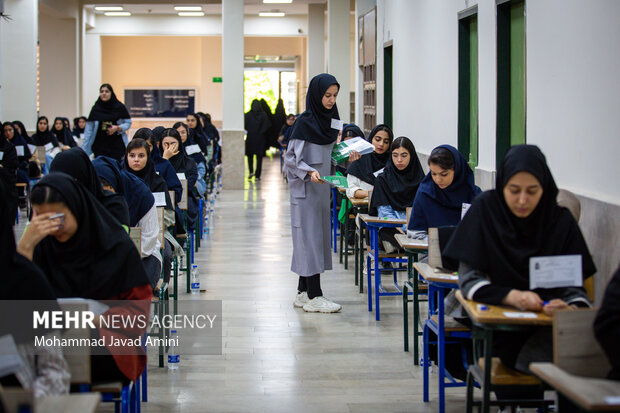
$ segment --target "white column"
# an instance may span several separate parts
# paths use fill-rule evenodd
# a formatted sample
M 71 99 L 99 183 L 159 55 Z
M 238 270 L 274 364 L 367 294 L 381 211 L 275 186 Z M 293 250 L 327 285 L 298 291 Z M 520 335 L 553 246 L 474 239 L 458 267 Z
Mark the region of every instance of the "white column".
M 325 72 L 325 4 L 308 4 L 308 34 L 307 57 L 307 70 L 308 80 L 316 75 Z
M 350 4 L 349 0 L 328 0 L 328 44 L 327 71 L 336 77 L 340 85 L 337 101 L 340 117 L 344 121 L 349 122 L 350 112 L 350 14 L 349 12 Z
M 37 116 L 37 48 L 38 26 L 38 0 L 4 0 L 4 13 L 10 16 L 11 20 L 0 20 L 0 65 L 2 69 L 0 81 L 0 118 L 4 120 L 21 120 L 28 130 L 34 130 Z
M 99 87 L 102 82 L 102 69 L 101 40 L 100 35 L 92 34 L 84 34 L 83 38 L 82 58 L 81 60 L 82 66 L 81 107 L 80 114 L 87 117 L 92 107 L 99 96 Z M 118 95 L 120 91 L 117 91 L 117 97 Z
M 362 128 L 363 130 L 363 121 L 364 117 L 363 110 L 363 75 L 362 70 L 359 65 L 359 17 L 366 13 L 375 6 L 375 0 L 356 0 L 355 5 L 355 19 L 354 23 L 355 27 L 355 43 L 354 47 L 355 53 L 353 58 L 354 60 L 355 72 L 355 83 L 356 87 L 355 94 L 355 103 L 356 107 L 355 114 L 355 119 L 350 120 Z M 384 0 L 378 0 L 377 8 L 381 8 Z
M 244 108 L 244 0 L 224 0 L 222 4 L 222 75 L 223 79 L 222 92 L 223 120 L 222 141 L 223 185 L 224 189 L 243 189 L 244 183 Z

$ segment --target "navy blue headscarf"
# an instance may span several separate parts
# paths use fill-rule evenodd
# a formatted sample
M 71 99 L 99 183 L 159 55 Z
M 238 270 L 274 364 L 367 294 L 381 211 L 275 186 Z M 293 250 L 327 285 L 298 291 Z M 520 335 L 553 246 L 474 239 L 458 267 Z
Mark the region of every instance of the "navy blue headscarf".
M 444 189 L 439 188 L 434 182 L 430 171 L 421 182 L 413 204 L 413 211 L 408 226 L 408 230 L 421 230 L 426 231 L 431 227 L 450 226 L 457 225 L 460 221 L 462 207 L 463 203 L 471 204 L 472 200 L 482 191 L 474 183 L 474 175 L 465 158 L 457 149 L 450 145 L 442 145 L 437 148 L 444 148 L 451 153 L 454 159 L 454 177 L 451 185 Z
M 154 197 L 149 188 L 144 181 L 132 174 L 122 169 L 119 161 L 105 156 L 99 156 L 92 162 L 99 176 L 108 182 L 114 189 L 116 193 L 122 194 L 125 198 L 129 207 L 130 221 L 130 226 L 135 226 L 154 205 Z

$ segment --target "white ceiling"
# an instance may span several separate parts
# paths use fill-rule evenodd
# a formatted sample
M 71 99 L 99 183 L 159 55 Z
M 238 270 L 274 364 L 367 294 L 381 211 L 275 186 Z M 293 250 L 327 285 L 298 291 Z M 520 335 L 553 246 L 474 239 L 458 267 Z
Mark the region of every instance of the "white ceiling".
M 251 15 L 264 11 L 270 11 L 275 10 L 282 11 L 288 14 L 297 15 L 302 14 L 304 15 L 308 13 L 308 4 L 315 3 L 326 3 L 326 0 L 295 0 L 290 4 L 265 4 L 260 0 L 245 0 L 245 14 Z M 125 4 L 121 2 L 113 4 L 107 1 L 99 3 L 93 2 L 85 7 L 92 8 L 98 5 L 107 6 L 117 5 L 118 6 L 123 6 L 124 11 L 128 11 L 135 15 L 147 15 L 149 14 L 168 15 L 177 14 L 173 7 L 186 5 L 191 6 L 196 6 L 196 4 L 177 2 L 169 4 Z M 221 15 L 222 6 L 221 4 L 201 4 L 202 10 L 208 15 Z M 99 14 L 104 12 L 95 12 Z

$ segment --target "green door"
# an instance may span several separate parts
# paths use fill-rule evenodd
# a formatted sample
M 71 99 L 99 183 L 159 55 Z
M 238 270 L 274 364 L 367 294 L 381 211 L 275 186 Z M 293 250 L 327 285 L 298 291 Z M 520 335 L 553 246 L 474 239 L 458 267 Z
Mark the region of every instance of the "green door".
M 477 13 L 459 20 L 459 77 L 458 140 L 458 148 L 468 161 L 470 166 L 473 170 L 478 164 L 478 46 L 478 34 Z
M 391 129 L 393 126 L 393 85 L 392 81 L 393 77 L 393 46 L 384 47 L 384 121 L 383 123 L 388 125 Z

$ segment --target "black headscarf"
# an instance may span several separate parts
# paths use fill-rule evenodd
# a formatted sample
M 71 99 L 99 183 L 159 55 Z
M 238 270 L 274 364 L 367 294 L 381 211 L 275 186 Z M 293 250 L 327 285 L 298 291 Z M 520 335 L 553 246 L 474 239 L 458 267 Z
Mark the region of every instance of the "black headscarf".
M 104 191 L 96 171 L 87 154 L 80 147 L 75 147 L 60 153 L 56 156 L 50 165 L 50 172 L 61 172 L 71 176 L 88 190 L 122 225 L 130 226 L 129 210 L 126 201 L 122 195 Z
M 47 186 L 59 194 L 78 222 L 78 230 L 68 241 L 61 243 L 52 236 L 47 236 L 34 249 L 34 260 L 43 270 L 58 297 L 80 297 L 100 300 L 113 298 L 136 287 L 150 284 L 141 261 L 140 255 L 130 238 L 122 227 L 85 187 L 68 175 L 61 173 L 50 173 L 39 181 L 34 187 Z
M 6 141 L 14 145 L 17 154 L 17 148 L 21 146 L 24 152 L 23 155 L 17 155 L 20 165 L 20 169 L 23 165 L 23 167 L 27 168 L 27 163 L 32 155 L 25 139 L 20 135 L 12 122 L 6 122 L 0 125 L 2 137 L 6 139 Z M 13 128 L 14 132 L 13 138 L 10 140 L 4 136 L 4 127 L 8 125 Z
M 365 135 L 364 134 L 360 128 L 355 124 L 353 123 L 349 123 L 351 124 L 346 124 L 343 126 L 342 133 L 342 137 L 344 141 L 345 136 L 348 132 L 349 133 L 353 135 L 346 138 L 358 137 L 361 137 L 362 139 L 366 139 Z
M 152 193 L 164 192 L 166 200 L 166 209 L 172 209 L 172 203 L 168 191 L 168 187 L 164 178 L 157 174 L 154 163 L 150 155 L 147 150 L 147 161 L 144 168 L 139 171 L 132 170 L 129 165 L 128 154 L 125 154 L 125 157 L 123 161 L 123 166 L 124 170 L 134 175 L 142 180 L 149 188 Z
M 79 138 L 82 133 L 84 133 L 85 128 L 80 128 L 79 125 L 79 120 L 82 120 L 87 121 L 86 117 L 82 116 L 75 118 L 74 122 L 75 124 L 72 132 L 73 132 L 74 135 Z
M 69 128 L 67 127 L 65 122 L 65 118 L 60 117 L 56 117 L 52 126 L 52 130 L 58 142 L 64 145 L 71 147 L 75 147 L 76 145 L 71 132 Z M 63 128 L 59 131 L 55 128 L 55 124 L 59 119 L 62 123 Z
M 37 128 L 35 133 L 31 137 L 34 145 L 39 146 L 44 146 L 48 144 L 48 143 L 52 143 L 54 147 L 59 147 L 59 142 L 54 134 L 50 130 L 48 117 L 44 116 L 40 116 L 37 120 Z M 46 131 L 40 132 L 38 128 L 38 124 L 43 118 L 48 122 L 48 126 Z
M 129 209 L 130 223 L 132 227 L 137 225 L 139 221 L 143 218 L 154 205 L 154 198 L 148 186 L 140 179 L 134 175 L 122 169 L 119 161 L 105 156 L 99 156 L 93 161 L 93 165 L 99 177 L 104 179 L 113 187 L 115 192 L 124 196 Z
M 18 134 L 17 129 L 15 129 L 15 133 L 20 135 L 28 144 L 33 144 L 33 142 L 26 129 L 22 121 L 17 120 L 12 122 L 15 127 L 16 124 L 19 128 L 20 132 Z
M 457 228 L 445 250 L 446 256 L 466 263 L 475 269 L 483 272 L 488 275 L 493 283 L 505 287 L 529 290 L 529 257 L 546 256 L 574 254 L 581 254 L 582 260 L 583 277 L 587 278 L 595 273 L 596 269 L 578 225 L 568 209 L 558 206 L 557 201 L 558 188 L 547 165 L 545 157 L 538 147 L 533 145 L 518 145 L 510 148 L 497 171 L 496 180 L 496 189 L 485 192 L 475 198 L 468 212 Z M 518 218 L 511 212 L 504 199 L 503 190 L 510 178 L 520 171 L 530 172 L 542 186 L 543 194 L 535 210 L 527 218 Z
M 388 149 L 382 154 L 378 154 L 373 151 L 372 153 L 364 155 L 358 160 L 352 163 L 348 168 L 347 173 L 352 175 L 369 184 L 374 186 L 376 177 L 375 177 L 374 173 L 384 168 L 388 160 L 392 156 L 388 146 Z M 372 143 L 372 140 L 379 130 L 383 130 L 384 124 L 378 124 L 371 132 L 367 140 Z M 387 132 L 389 133 L 390 145 L 393 139 L 393 134 L 390 128 Z
M 190 158 L 187 154 L 184 146 L 180 138 L 168 136 L 178 141 L 178 153 L 174 156 L 169 159 L 169 163 L 170 162 L 177 173 L 184 173 L 188 170 L 196 167 L 195 161 Z M 159 141 L 163 140 L 163 138 Z
M 185 149 L 187 154 L 187 147 L 194 145 L 198 145 L 201 151 L 189 155 L 197 164 L 201 162 L 206 166 L 207 162 L 202 152 L 207 153 L 207 149 L 206 143 L 207 139 L 201 128 L 199 133 L 197 128 L 193 129 L 188 128 L 183 122 L 178 122 L 173 125 L 173 128 L 178 130 L 179 126 L 185 128 L 187 135 L 186 141 L 182 143 Z M 198 125 L 200 125 L 200 119 L 197 117 L 200 115 L 196 115 Z M 200 139 L 200 142 L 196 140 L 196 139 Z
M 121 119 L 129 119 L 130 115 L 124 104 L 119 101 L 112 88 L 109 84 L 104 84 L 99 88 L 106 86 L 111 92 L 111 98 L 106 102 L 102 101 L 99 97 L 92 108 L 87 121 L 108 121 L 115 122 Z
M 388 159 L 382 173 L 376 178 L 371 200 L 370 213 L 376 215 L 378 206 L 390 206 L 396 211 L 405 211 L 408 207 L 412 206 L 418 187 L 425 175 L 414 146 L 412 145 L 413 149 L 410 155 L 410 161 L 406 168 L 402 170 L 398 169 L 393 162 L 390 149 Z
M 313 77 L 309 85 L 306 97 L 306 110 L 296 119 L 289 141 L 295 139 L 307 141 L 315 144 L 324 145 L 330 144 L 336 141 L 339 130 L 332 128 L 332 119 L 340 119 L 336 103 L 331 109 L 326 109 L 322 103 L 322 99 L 328 88 L 332 85 L 340 86 L 335 77 L 329 74 L 324 73 Z

